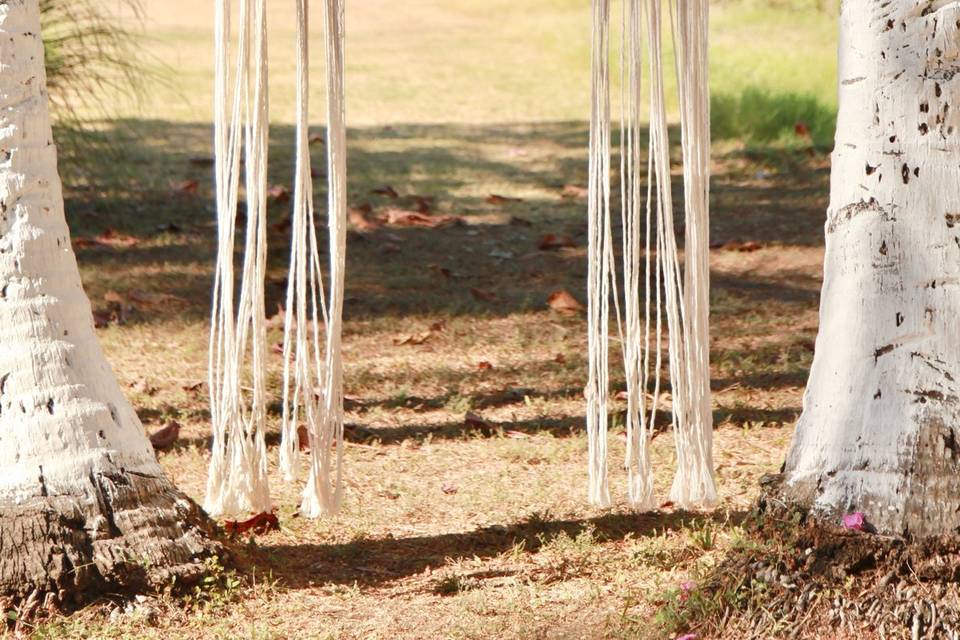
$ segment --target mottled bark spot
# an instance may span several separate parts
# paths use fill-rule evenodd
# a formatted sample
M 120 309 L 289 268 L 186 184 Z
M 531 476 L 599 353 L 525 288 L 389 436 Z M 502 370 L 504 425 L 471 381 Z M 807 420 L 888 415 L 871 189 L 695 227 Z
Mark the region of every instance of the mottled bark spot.
M 874 354 L 875 362 L 879 361 L 879 358 L 893 351 L 897 346 L 894 342 L 880 347 L 876 349 Z

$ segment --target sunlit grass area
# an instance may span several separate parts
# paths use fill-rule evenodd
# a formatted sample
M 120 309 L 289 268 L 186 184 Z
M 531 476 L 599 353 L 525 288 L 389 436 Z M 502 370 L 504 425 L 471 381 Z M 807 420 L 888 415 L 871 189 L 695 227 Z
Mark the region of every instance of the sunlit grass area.
M 459 217 L 461 223 L 433 230 L 390 226 L 350 231 L 346 306 L 347 492 L 343 514 L 313 523 L 296 516 L 298 490 L 271 471 L 282 531 L 235 541 L 236 567 L 221 569 L 186 602 L 162 594 L 120 609 L 109 600 L 36 629 L 38 637 L 189 638 L 668 638 L 683 628 L 664 606 L 741 539 L 741 521 L 755 499 L 758 478 L 780 466 L 800 405 L 815 334 L 834 104 L 836 7 L 804 2 L 716 2 L 712 8 L 712 77 L 716 144 L 712 234 L 713 381 L 720 505 L 712 514 L 680 513 L 666 502 L 672 471 L 672 440 L 666 415 L 653 445 L 662 509 L 652 514 L 633 514 L 626 504 L 622 416 L 612 424 L 614 508 L 607 512 L 586 505 L 586 439 L 584 435 L 585 317 L 551 311 L 549 294 L 562 289 L 585 303 L 586 205 L 576 189 L 586 184 L 590 6 L 581 0 L 416 0 L 348 2 L 348 99 L 351 206 L 369 205 L 370 217 L 432 197 L 431 212 Z M 201 499 L 207 462 L 206 337 L 215 237 L 211 178 L 212 2 L 147 1 L 141 61 L 167 79 L 150 84 L 139 102 L 106 96 L 118 120 L 99 125 L 110 153 L 66 157 L 68 215 L 76 239 L 92 239 L 111 229 L 115 240 L 77 245 L 86 288 L 104 325 L 99 337 L 149 432 L 175 419 L 184 426 L 180 442 L 161 461 L 188 495 Z M 289 184 L 292 161 L 293 3 L 271 3 L 272 184 Z M 270 312 L 284 291 L 288 203 L 271 202 Z M 318 134 L 323 128 L 322 26 L 314 26 L 313 110 Z M 572 245 L 548 251 L 538 247 L 545 234 L 569 236 Z M 281 360 L 276 354 L 269 364 L 272 389 L 277 390 Z M 322 171 L 324 148 L 318 141 L 312 155 Z M 326 188 L 317 176 L 318 203 Z

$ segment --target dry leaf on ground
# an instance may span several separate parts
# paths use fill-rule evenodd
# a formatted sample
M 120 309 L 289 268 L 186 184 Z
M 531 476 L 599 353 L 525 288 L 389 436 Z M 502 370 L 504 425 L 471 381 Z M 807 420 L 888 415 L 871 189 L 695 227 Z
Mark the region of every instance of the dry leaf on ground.
M 577 300 L 566 290 L 558 290 L 551 294 L 548 298 L 547 302 L 550 308 L 560 313 L 570 315 L 577 314 L 585 310 L 584 306 Z
M 364 233 L 375 231 L 379 229 L 381 225 L 377 222 L 367 217 L 370 209 L 368 204 L 366 207 L 351 207 L 348 211 L 348 220 L 355 230 L 359 232 Z
M 381 215 L 387 225 L 406 227 L 412 227 L 435 228 L 454 225 L 462 223 L 462 219 L 458 216 L 448 215 L 428 215 L 415 211 L 396 208 L 389 208 Z
M 490 194 L 486 199 L 487 204 L 496 205 L 502 205 L 504 204 L 521 202 L 523 201 L 521 198 L 509 197 L 496 194 Z
M 176 441 L 179 437 L 181 426 L 177 421 L 169 421 L 165 427 L 150 435 L 150 440 L 153 447 L 156 451 L 163 451 L 169 449 Z
M 249 532 L 260 534 L 264 534 L 270 531 L 280 529 L 279 521 L 276 515 L 272 513 L 260 513 L 244 521 L 238 521 L 224 520 L 224 528 L 229 535 L 240 535 Z
M 470 288 L 470 292 L 474 298 L 481 301 L 490 302 L 497 302 L 499 299 L 495 293 L 481 289 L 477 288 Z
M 585 187 L 579 185 L 567 184 L 563 186 L 561 193 L 561 197 L 569 199 L 586 199 L 589 194 L 589 190 Z
M 538 244 L 538 248 L 542 250 L 555 250 L 565 248 L 575 247 L 576 244 L 573 238 L 567 235 L 550 234 L 543 235 Z

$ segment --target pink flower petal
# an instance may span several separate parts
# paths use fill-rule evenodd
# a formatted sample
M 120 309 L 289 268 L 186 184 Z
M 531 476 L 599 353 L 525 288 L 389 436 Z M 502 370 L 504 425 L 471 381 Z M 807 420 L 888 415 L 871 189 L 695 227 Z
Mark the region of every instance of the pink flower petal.
M 677 637 L 676 640 L 697 640 L 697 638 L 696 634 L 690 633 Z
M 865 519 L 863 512 L 855 512 L 843 516 L 842 521 L 843 527 L 848 530 L 860 531 L 864 531 Z

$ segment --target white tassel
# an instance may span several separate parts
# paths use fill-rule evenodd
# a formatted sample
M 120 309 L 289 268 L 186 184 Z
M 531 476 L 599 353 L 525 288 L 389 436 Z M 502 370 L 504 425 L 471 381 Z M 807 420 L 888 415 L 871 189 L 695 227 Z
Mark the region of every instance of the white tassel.
M 212 310 L 209 378 L 213 447 L 204 509 L 214 516 L 270 511 L 271 505 L 267 475 L 264 433 L 266 413 L 265 376 L 266 342 L 264 284 L 266 269 L 266 175 L 269 127 L 267 84 L 266 16 L 265 0 L 241 0 L 239 15 L 239 31 L 234 74 L 230 73 L 231 0 L 221 0 L 217 5 L 215 114 L 216 182 L 219 229 L 219 243 Z M 246 160 L 244 177 L 247 199 L 247 219 L 240 293 L 235 312 L 234 257 L 241 149 Z M 242 387 L 248 357 L 251 373 L 249 396 Z
M 329 182 L 328 221 L 331 260 L 329 310 L 324 293 L 313 206 L 309 146 L 308 99 L 309 92 L 308 0 L 297 0 L 298 96 L 297 172 L 294 199 L 291 259 L 288 285 L 284 348 L 283 436 L 281 447 L 281 470 L 288 479 L 296 478 L 299 470 L 299 421 L 302 408 L 311 453 L 308 476 L 300 511 L 305 518 L 333 514 L 339 509 L 342 497 L 343 428 L 341 334 L 346 242 L 346 135 L 344 105 L 343 62 L 344 9 L 342 0 L 327 0 L 324 15 L 326 35 L 327 89 L 327 149 Z M 320 324 L 325 328 L 325 349 L 322 343 Z
M 649 456 L 649 442 L 653 421 L 648 422 L 646 389 L 649 379 L 650 360 L 651 236 L 651 216 L 649 188 L 645 213 L 640 185 L 641 150 L 640 145 L 641 38 L 642 26 L 641 6 L 636 2 L 624 2 L 622 9 L 621 82 L 621 206 L 623 230 L 624 326 L 621 337 L 627 390 L 627 412 L 626 416 L 627 440 L 626 466 L 628 471 L 628 495 L 631 505 L 642 510 L 652 509 L 655 505 L 653 468 Z M 644 248 L 644 316 L 642 324 L 640 315 L 641 241 L 641 217 L 643 211 L 646 223 L 646 244 Z M 659 383 L 659 369 L 655 373 L 657 387 Z M 651 416 L 656 416 L 655 404 L 651 408 Z
M 621 204 L 623 227 L 624 313 L 617 307 L 627 386 L 627 445 L 628 493 L 632 506 L 646 510 L 656 506 L 649 446 L 658 409 L 662 355 L 662 315 L 666 315 L 674 427 L 678 466 L 671 497 L 680 508 L 712 507 L 716 499 L 713 471 L 709 355 L 709 94 L 707 84 L 707 1 L 695 0 L 670 6 L 670 21 L 680 25 L 680 37 L 675 43 L 680 92 L 686 223 L 685 271 L 681 270 L 674 225 L 669 142 L 664 90 L 661 25 L 664 17 L 661 0 L 625 0 L 622 16 Z M 609 75 L 607 64 L 609 10 L 607 0 L 594 0 L 593 103 L 591 122 L 589 226 L 590 230 L 589 321 L 589 381 L 587 391 L 587 417 L 590 463 L 590 499 L 593 504 L 608 505 L 606 450 L 608 379 L 609 297 L 616 280 L 613 264 L 609 201 Z M 644 25 L 646 29 L 650 90 L 648 181 L 645 207 L 641 190 L 640 113 L 643 100 L 640 83 Z M 648 401 L 647 392 L 654 349 L 652 400 Z M 641 251 L 641 225 L 645 214 L 645 242 Z M 643 319 L 641 323 L 641 269 L 643 273 Z
M 710 110 L 708 72 L 708 0 L 686 0 L 676 6 L 676 22 L 679 27 L 679 38 L 673 35 L 678 61 L 678 86 L 680 95 L 685 207 L 685 271 L 684 276 L 685 312 L 683 325 L 686 372 L 685 420 L 677 423 L 675 431 L 677 446 L 678 468 L 670 496 L 676 505 L 689 508 L 706 508 L 715 505 L 716 495 L 712 449 L 713 428 L 709 360 L 709 192 L 710 170 Z
M 603 507 L 609 506 L 610 498 L 607 475 L 607 460 L 609 372 L 609 313 L 611 240 L 609 231 L 610 223 L 610 126 L 608 44 L 609 36 L 609 0 L 593 0 L 593 67 L 590 135 L 588 201 L 589 264 L 588 285 L 588 348 L 589 378 L 586 390 L 589 457 L 588 496 L 592 504 Z

